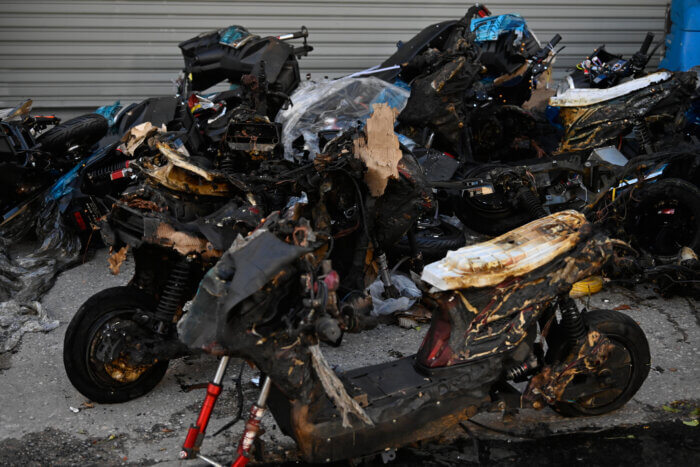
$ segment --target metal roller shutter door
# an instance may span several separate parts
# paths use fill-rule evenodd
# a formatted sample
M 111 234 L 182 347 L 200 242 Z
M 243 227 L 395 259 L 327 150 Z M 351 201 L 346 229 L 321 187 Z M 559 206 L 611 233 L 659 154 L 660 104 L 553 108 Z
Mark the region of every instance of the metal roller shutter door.
M 302 71 L 315 77 L 338 76 L 377 64 L 392 53 L 398 40 L 406 40 L 423 27 L 434 22 L 462 16 L 471 3 L 445 0 L 435 2 L 386 0 L 382 1 L 288 1 L 284 0 L 248 2 L 214 1 L 38 1 L 2 1 L 0 17 L 0 106 L 7 107 L 24 98 L 34 98 L 36 108 L 82 111 L 120 99 L 124 104 L 151 96 L 173 93 L 171 83 L 182 64 L 177 43 L 201 32 L 239 23 L 261 36 L 297 30 L 303 24 L 310 29 L 309 41 L 315 48 L 311 55 L 301 60 Z M 666 0 L 585 0 L 570 3 L 565 0 L 540 0 L 527 2 L 505 1 L 485 2 L 494 14 L 519 12 L 542 41 L 559 32 L 566 48 L 557 61 L 556 74 L 560 75 L 598 45 L 606 43 L 611 51 L 630 54 L 637 50 L 647 31 L 654 31 L 661 40 L 666 6 Z

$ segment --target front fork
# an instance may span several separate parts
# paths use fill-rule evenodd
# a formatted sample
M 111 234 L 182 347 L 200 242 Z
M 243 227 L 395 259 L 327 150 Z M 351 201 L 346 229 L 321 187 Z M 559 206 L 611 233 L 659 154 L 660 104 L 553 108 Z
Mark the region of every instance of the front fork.
M 253 444 L 260 430 L 260 424 L 263 416 L 266 410 L 266 402 L 269 394 L 271 382 L 270 377 L 265 377 L 260 394 L 257 401 L 252 407 L 237 449 L 238 457 L 232 464 L 232 467 L 243 467 L 247 465 L 250 459 Z
M 214 378 L 207 388 L 207 394 L 201 408 L 196 424 L 190 426 L 180 454 L 180 459 L 189 459 L 198 458 L 216 467 L 221 465 L 203 456 L 199 452 L 205 433 L 210 418 L 216 402 L 223 389 L 221 385 L 230 357 L 224 356 L 220 361 Z M 233 462 L 232 467 L 245 467 L 249 462 L 254 441 L 259 433 L 261 420 L 267 408 L 266 403 L 270 391 L 271 381 L 269 377 L 265 377 L 260 394 L 257 401 L 252 407 L 237 449 L 238 458 Z

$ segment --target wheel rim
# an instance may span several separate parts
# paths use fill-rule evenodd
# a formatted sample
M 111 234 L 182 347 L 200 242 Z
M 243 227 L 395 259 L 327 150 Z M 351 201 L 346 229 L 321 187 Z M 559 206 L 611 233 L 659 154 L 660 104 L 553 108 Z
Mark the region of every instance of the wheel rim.
M 95 356 L 95 352 L 103 337 L 104 332 L 118 323 L 133 322 L 131 318 L 135 310 L 114 310 L 104 315 L 92 325 L 88 332 L 88 344 L 85 357 L 88 372 L 94 382 L 105 388 L 127 388 L 133 385 L 152 368 L 153 364 L 135 366 L 130 364 L 125 356 L 121 355 L 111 362 L 105 363 L 98 360 Z
M 591 412 L 605 412 L 607 407 L 616 403 L 624 394 L 631 384 L 636 363 L 633 354 L 624 343 L 613 336 L 606 336 L 614 346 L 608 357 L 601 367 L 594 373 L 577 375 L 567 388 L 563 396 L 566 402 L 574 404 L 584 411 Z
M 459 229 L 449 224 L 434 219 L 426 220 L 428 219 L 418 220 L 417 224 L 416 235 L 423 238 L 432 239 L 438 239 L 447 236 L 454 235 Z
M 498 191 L 491 194 L 482 195 L 471 197 L 463 198 L 463 201 L 471 204 L 475 208 L 485 213 L 500 214 L 507 213 L 512 211 L 510 204 L 504 196 Z M 478 167 L 468 172 L 466 176 L 476 178 L 484 178 L 491 179 L 489 172 L 498 166 L 484 166 L 482 167 Z

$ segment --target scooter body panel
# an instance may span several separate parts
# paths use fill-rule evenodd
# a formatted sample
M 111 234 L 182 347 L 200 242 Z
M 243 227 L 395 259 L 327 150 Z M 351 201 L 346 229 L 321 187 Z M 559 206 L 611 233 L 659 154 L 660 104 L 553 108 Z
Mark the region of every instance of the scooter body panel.
M 428 377 L 414 365 L 415 355 L 394 361 L 349 371 L 339 376 L 350 396 L 360 403 L 373 422 L 373 427 L 350 415 L 351 428 L 343 427 L 342 417 L 320 387 L 314 393 L 317 397 L 309 404 L 289 400 L 274 386 L 267 404 L 283 432 L 295 439 L 305 460 L 309 462 L 328 462 L 363 456 L 443 434 L 460 422 L 472 416 L 490 402 L 489 392 L 492 384 L 499 379 L 502 372 L 502 358 L 489 358 Z

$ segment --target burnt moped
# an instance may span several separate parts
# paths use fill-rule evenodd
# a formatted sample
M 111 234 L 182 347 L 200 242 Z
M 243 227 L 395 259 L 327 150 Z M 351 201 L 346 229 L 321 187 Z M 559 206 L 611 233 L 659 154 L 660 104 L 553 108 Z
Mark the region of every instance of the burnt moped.
M 271 216 L 254 234 L 235 243 L 204 277 L 191 309 L 178 326 L 182 342 L 222 357 L 196 424 L 190 427 L 180 457 L 206 459 L 199 451 L 230 357 L 241 357 L 254 364 L 262 372 L 260 397 L 251 408 L 233 466 L 244 466 L 249 460 L 264 412 L 269 409 L 282 431 L 296 441 L 302 458 L 309 462 L 326 462 L 365 457 L 450 432 L 459 422 L 486 410 L 550 406 L 563 415 L 599 415 L 622 407 L 638 390 L 649 372 L 649 347 L 643 331 L 630 317 L 617 311 L 580 311 L 568 295 L 573 283 L 598 271 L 611 254 L 614 241 L 599 233 L 576 211 L 565 211 L 539 219 L 495 239 L 451 252 L 443 259 L 425 267 L 421 275 L 424 291 L 422 305 L 432 310 L 432 325 L 415 355 L 339 374 L 333 371 L 324 358 L 319 341 L 337 343 L 344 321 L 362 314 L 363 301 L 356 297 L 343 303 L 336 296 L 338 276 L 325 256 L 328 247 L 322 230 L 314 231 L 308 223 L 297 224 Z M 510 384 L 514 381 L 528 382 L 522 392 Z

